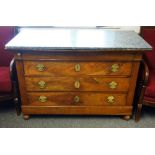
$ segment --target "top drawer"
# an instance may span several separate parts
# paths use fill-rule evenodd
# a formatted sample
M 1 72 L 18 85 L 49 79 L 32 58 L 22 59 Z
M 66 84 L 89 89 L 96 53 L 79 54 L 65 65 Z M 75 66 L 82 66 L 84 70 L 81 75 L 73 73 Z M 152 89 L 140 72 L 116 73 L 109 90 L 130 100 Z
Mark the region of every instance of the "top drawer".
M 104 62 L 72 62 L 66 61 L 66 62 L 42 61 L 24 61 L 24 67 L 25 75 L 30 75 L 49 76 L 65 76 L 92 75 L 111 75 L 128 76 L 131 74 L 132 64 L 133 63 L 127 62 Z

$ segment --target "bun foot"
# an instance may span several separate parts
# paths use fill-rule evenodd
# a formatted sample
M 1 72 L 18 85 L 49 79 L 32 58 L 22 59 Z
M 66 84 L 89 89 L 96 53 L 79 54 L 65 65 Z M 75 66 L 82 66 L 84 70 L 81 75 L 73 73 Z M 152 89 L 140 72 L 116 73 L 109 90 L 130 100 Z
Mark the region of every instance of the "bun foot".
M 23 115 L 23 117 L 26 121 L 27 120 L 30 118 L 30 115 Z
M 126 115 L 121 118 L 127 121 L 131 119 L 131 116 L 130 115 Z

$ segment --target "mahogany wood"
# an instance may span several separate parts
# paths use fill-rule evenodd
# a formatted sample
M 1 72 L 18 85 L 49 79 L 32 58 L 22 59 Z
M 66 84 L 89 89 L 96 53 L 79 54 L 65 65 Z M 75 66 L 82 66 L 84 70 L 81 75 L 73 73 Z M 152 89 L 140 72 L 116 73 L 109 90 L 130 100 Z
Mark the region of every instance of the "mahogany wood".
M 126 51 L 124 55 L 119 53 L 114 55 L 99 55 L 94 52 L 93 54 L 88 54 L 83 57 L 80 54 L 75 56 L 73 52 L 65 55 L 64 53 L 55 56 L 51 54 L 48 55 L 44 54 L 38 55 L 33 52 L 30 54 L 22 54 L 16 55 L 16 63 L 18 74 L 19 81 L 20 85 L 20 90 L 22 98 L 22 111 L 24 116 L 28 117 L 33 114 L 80 114 L 87 115 L 91 114 L 100 115 L 124 115 L 124 118 L 129 119 L 132 114 L 133 106 L 133 99 L 139 67 L 139 65 L 141 58 L 141 54 L 131 53 L 127 55 Z M 43 71 L 39 71 L 36 66 L 39 64 L 43 64 L 45 67 Z M 40 88 L 38 82 L 43 81 L 46 83 L 45 88 Z M 117 84 L 116 88 L 110 88 L 109 83 L 111 82 L 116 82 Z M 44 102 L 38 101 L 40 96 L 44 96 L 48 100 Z M 113 64 L 117 64 L 119 67 L 114 72 L 111 70 Z M 114 103 L 109 103 L 107 97 L 112 96 L 114 97 Z M 75 65 L 80 64 L 80 70 L 78 71 L 75 70 Z M 76 81 L 80 82 L 80 87 L 78 88 L 75 87 L 75 83 Z M 76 102 L 74 98 L 78 96 L 80 101 Z M 123 61 L 122 56 L 124 59 Z
M 122 106 L 126 105 L 126 94 L 119 93 L 121 94 L 110 93 L 92 92 L 53 92 L 45 93 L 39 92 L 41 93 L 29 93 L 27 94 L 29 102 L 29 105 L 38 106 L 42 105 L 43 106 L 47 105 L 56 106 L 66 105 L 77 106 L 81 105 L 86 106 L 84 105 L 89 106 L 96 105 L 109 106 L 122 105 Z M 47 99 L 48 100 L 44 102 L 40 102 L 39 99 L 40 96 L 45 96 Z M 114 98 L 111 103 L 108 99 L 109 96 L 113 96 Z M 75 101 L 75 97 L 79 97 L 79 101 L 77 102 Z
M 23 62 L 21 61 L 16 61 L 17 77 L 18 75 L 19 87 L 20 93 L 22 105 L 24 105 L 28 104 L 26 93 L 26 88 L 24 74 Z M 20 57 L 19 55 L 18 57 Z
M 100 41 L 102 46 L 89 47 L 85 48 L 77 47 L 74 44 L 70 47 L 56 47 L 50 43 L 50 39 L 40 37 L 43 43 L 49 43 L 45 46 L 38 44 L 38 40 L 31 30 L 30 36 L 36 39 L 31 42 L 31 37 L 27 41 L 27 37 L 24 34 L 22 39 L 22 31 L 20 35 L 15 38 L 15 42 L 9 43 L 5 46 L 15 54 L 17 72 L 22 105 L 21 106 L 24 119 L 28 119 L 32 114 L 73 114 L 92 115 L 90 114 L 99 115 L 123 115 L 126 120 L 131 119 L 133 108 L 133 102 L 138 74 L 140 63 L 144 52 L 151 50 L 151 47 L 135 34 L 130 32 L 113 32 L 109 33 L 105 31 L 107 35 L 103 35 L 103 37 Z M 71 35 L 71 43 L 78 38 Z M 61 42 L 63 46 L 66 40 Z M 135 40 L 131 40 L 132 36 Z M 54 36 L 51 34 L 50 38 Z M 117 39 L 114 37 L 119 36 Z M 110 35 L 115 34 L 116 36 Z M 41 36 L 40 32 L 38 32 Z
M 132 106 L 99 106 L 22 106 L 22 112 L 27 115 L 38 114 L 57 114 L 74 115 L 104 115 L 131 115 L 132 113 Z
M 30 118 L 30 115 L 23 115 L 23 117 L 26 121 L 27 120 Z
M 24 61 L 24 66 L 25 74 L 26 76 L 30 75 L 49 76 L 73 76 L 92 75 L 119 75 L 128 76 L 132 73 L 131 72 L 132 63 L 126 62 L 128 63 L 117 63 L 109 62 L 105 63 L 101 62 L 78 62 L 58 62 L 40 61 L 41 62 L 35 61 Z M 117 64 L 119 66 L 119 70 L 115 72 L 114 71 L 113 73 L 111 69 L 113 64 Z M 44 71 L 40 71 L 35 67 L 39 64 L 45 65 L 43 66 L 45 67 Z M 76 65 L 80 65 L 80 71 L 75 71 L 75 67 Z
M 127 105 L 133 105 L 133 101 L 135 92 L 136 85 L 138 72 L 139 70 L 139 62 L 134 62 L 133 64 L 132 75 L 130 79 L 130 85 L 128 93 L 128 97 L 126 98 L 128 98 L 127 103 Z
M 110 77 L 110 78 L 105 77 L 89 76 L 89 77 L 87 76 L 83 77 L 80 76 L 76 77 L 25 77 L 27 91 L 32 91 L 30 92 L 36 91 L 40 91 L 44 92 L 45 91 L 123 91 L 127 92 L 128 91 L 130 80 L 131 82 L 130 78 Z M 44 82 L 42 87 L 41 87 L 39 82 Z M 78 85 L 75 84 L 78 83 Z
M 126 115 L 122 117 L 123 119 L 127 121 L 130 120 L 131 116 L 132 115 Z
M 141 116 L 142 106 L 145 102 L 146 104 L 146 105 L 151 103 L 149 101 L 145 101 L 143 104 L 143 99 L 146 88 L 148 83 L 149 75 L 149 70 L 147 65 L 145 61 L 142 61 L 141 66 L 142 67 L 140 73 L 141 79 L 140 77 L 139 86 L 141 87 L 140 90 L 140 94 L 137 105 L 135 120 L 137 122 L 139 121 Z
M 65 61 L 74 61 L 72 62 L 81 61 L 87 62 L 90 61 L 96 62 L 105 61 L 103 62 L 110 61 L 119 61 L 117 62 L 124 61 L 137 61 L 141 60 L 139 56 L 141 55 L 141 53 L 139 54 L 132 52 L 128 53 L 124 51 L 124 55 L 122 58 L 122 54 L 119 53 L 119 51 L 115 52 L 117 51 L 110 52 L 110 59 L 109 56 L 109 52 L 104 52 L 104 54 L 103 56 L 103 52 L 100 52 L 94 51 L 90 53 L 91 52 L 85 52 L 87 51 L 81 52 L 77 52 L 77 51 L 73 53 L 71 52 L 56 52 L 52 51 L 52 53 L 46 51 L 46 53 L 43 51 L 42 52 L 38 51 L 33 53 L 31 52 L 23 53 L 21 58 L 18 58 L 18 60 L 35 61 L 35 60 L 39 61 L 43 60 L 44 61 L 55 61 L 57 62 L 62 60 Z M 44 52 L 44 56 L 42 53 Z M 94 58 L 95 55 L 95 60 Z M 30 54 L 27 54 L 28 53 Z

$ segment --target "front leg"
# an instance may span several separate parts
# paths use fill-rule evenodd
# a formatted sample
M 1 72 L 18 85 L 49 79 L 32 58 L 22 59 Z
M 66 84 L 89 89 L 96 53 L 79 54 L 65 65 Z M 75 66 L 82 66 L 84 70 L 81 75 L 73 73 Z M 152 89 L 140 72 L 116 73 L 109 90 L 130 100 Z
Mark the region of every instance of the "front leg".
M 26 121 L 27 120 L 30 118 L 30 115 L 25 115 L 24 113 L 23 117 Z
M 126 115 L 121 118 L 127 121 L 131 119 L 131 115 Z

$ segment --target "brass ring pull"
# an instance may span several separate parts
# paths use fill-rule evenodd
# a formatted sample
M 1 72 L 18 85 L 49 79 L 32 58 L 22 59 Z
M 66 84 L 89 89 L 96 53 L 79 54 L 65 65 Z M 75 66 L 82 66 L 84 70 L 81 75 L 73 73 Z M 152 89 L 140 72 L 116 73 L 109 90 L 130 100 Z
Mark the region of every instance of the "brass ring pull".
M 78 103 L 80 100 L 79 96 L 75 96 L 74 98 L 74 102 Z
M 79 87 L 80 89 L 80 82 L 79 81 L 75 81 L 74 86 L 74 87 L 78 89 Z
M 111 81 L 109 84 L 109 86 L 111 89 L 115 89 L 116 88 L 118 84 L 114 81 Z
M 36 66 L 37 70 L 41 72 L 44 71 L 45 71 L 46 67 L 42 64 L 37 64 Z
M 117 64 L 113 64 L 111 67 L 111 71 L 115 73 L 116 72 L 119 70 L 119 65 Z
M 38 100 L 43 103 L 47 101 L 47 97 L 45 96 L 39 96 L 39 99 Z
M 44 81 L 39 81 L 38 84 L 40 89 L 44 89 L 46 86 L 46 82 Z
M 74 67 L 76 72 L 79 72 L 81 68 L 80 65 L 81 64 L 76 64 L 75 67 Z
M 110 103 L 114 103 L 115 101 L 115 97 L 113 96 L 108 96 L 107 98 L 107 102 Z

